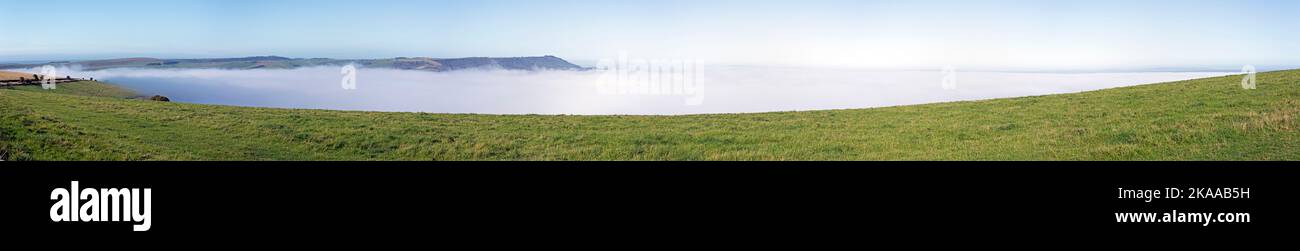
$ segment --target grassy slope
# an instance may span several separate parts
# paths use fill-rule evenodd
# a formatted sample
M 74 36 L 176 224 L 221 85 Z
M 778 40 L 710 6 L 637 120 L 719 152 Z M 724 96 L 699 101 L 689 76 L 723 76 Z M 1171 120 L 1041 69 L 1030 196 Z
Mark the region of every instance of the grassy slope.
M 173 103 L 55 94 L 37 90 L 0 90 L 0 152 L 6 159 L 67 160 L 234 159 L 238 160 L 361 159 L 463 160 L 467 159 L 588 160 L 686 159 L 691 160 L 797 160 L 906 159 L 1043 160 L 1249 160 L 1300 159 L 1300 71 L 1260 73 L 1257 90 L 1242 90 L 1237 76 L 1120 88 L 1073 94 L 869 109 L 749 114 L 671 116 L 530 116 L 422 114 L 252 108 Z
M 107 97 L 116 98 L 133 98 L 139 96 L 137 93 L 129 89 L 115 85 L 94 81 L 79 81 L 69 83 L 57 84 L 54 89 L 46 90 L 40 85 L 33 85 L 17 86 L 9 88 L 14 90 L 33 91 L 38 91 L 48 93 L 67 94 L 85 96 Z
M 5 71 L 0 71 L 0 80 L 17 80 L 21 78 L 33 78 L 32 74 L 28 73 L 19 72 Z

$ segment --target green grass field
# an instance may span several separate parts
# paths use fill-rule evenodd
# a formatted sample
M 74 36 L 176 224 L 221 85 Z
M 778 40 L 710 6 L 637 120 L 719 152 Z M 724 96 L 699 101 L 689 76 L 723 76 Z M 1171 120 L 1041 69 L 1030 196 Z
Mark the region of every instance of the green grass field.
M 108 97 L 113 98 L 135 98 L 139 96 L 137 93 L 129 89 L 110 84 L 103 83 L 95 81 L 79 81 L 77 82 L 59 84 L 55 86 L 56 88 L 48 90 L 39 85 L 33 85 L 15 86 L 9 89 L 13 90 L 34 91 L 49 93 L 78 95 L 83 96 Z
M 1300 70 L 1259 73 L 1257 90 L 1245 90 L 1240 87 L 1241 75 L 1102 90 L 1083 93 L 867 109 L 747 114 L 667 116 L 571 116 L 426 114 L 253 108 L 131 100 L 116 87 L 89 82 L 61 84 L 55 92 L 27 87 L 0 90 L 0 157 L 9 160 L 1296 160 L 1300 157 Z

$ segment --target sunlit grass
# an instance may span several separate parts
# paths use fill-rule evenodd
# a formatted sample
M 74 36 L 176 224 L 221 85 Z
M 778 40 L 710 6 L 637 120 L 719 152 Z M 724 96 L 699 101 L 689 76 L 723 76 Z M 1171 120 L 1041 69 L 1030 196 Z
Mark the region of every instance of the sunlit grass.
M 62 85 L 54 92 L 34 88 L 0 89 L 0 154 L 7 160 L 1280 160 L 1300 160 L 1300 126 L 1295 118 L 1300 112 L 1300 71 L 1259 73 L 1257 90 L 1245 90 L 1240 87 L 1241 75 L 1102 90 L 1083 93 L 869 109 L 747 114 L 666 116 L 574 116 L 425 114 L 255 108 L 126 100 L 116 91 L 77 90 L 73 83 Z
M 11 88 L 15 90 L 38 91 L 49 93 L 67 94 L 87 96 L 122 98 L 136 98 L 138 94 L 129 89 L 115 85 L 107 84 L 95 81 L 78 81 L 76 82 L 56 84 L 53 89 L 45 89 L 40 85 L 33 85 L 15 86 Z

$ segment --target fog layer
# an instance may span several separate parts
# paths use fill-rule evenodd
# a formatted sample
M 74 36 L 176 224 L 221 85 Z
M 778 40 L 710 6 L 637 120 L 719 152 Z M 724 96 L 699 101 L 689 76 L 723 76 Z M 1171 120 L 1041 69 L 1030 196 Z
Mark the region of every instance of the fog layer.
M 538 71 L 470 70 L 447 72 L 432 72 L 360 68 L 356 75 L 356 89 L 344 89 L 340 83 L 345 77 L 338 67 L 320 67 L 285 70 L 229 70 L 195 69 L 186 70 L 118 69 L 85 72 L 61 68 L 59 74 L 95 78 L 134 89 L 144 94 L 161 94 L 177 102 L 263 107 L 449 113 L 522 114 L 682 114 L 731 113 L 860 108 L 1077 92 L 1107 88 L 1226 75 L 1230 73 L 1091 73 L 1087 74 L 964 72 L 946 75 L 940 71 L 863 71 L 828 69 L 702 66 L 695 72 L 699 92 L 658 94 L 640 93 L 610 93 L 601 91 L 609 82 L 602 82 L 601 71 Z M 699 103 L 683 102 L 693 97 L 702 98 Z M 951 80 L 945 89 L 944 78 Z

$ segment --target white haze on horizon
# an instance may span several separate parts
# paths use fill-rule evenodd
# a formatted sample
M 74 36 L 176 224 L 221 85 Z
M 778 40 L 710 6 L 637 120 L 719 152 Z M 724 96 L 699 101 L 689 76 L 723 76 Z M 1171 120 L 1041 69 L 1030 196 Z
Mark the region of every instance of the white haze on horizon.
M 1117 87 L 1229 75 L 1234 73 L 1211 72 L 1091 73 L 1044 73 L 956 72 L 956 89 L 944 89 L 942 71 L 882 71 L 804 68 L 719 66 L 701 66 L 698 71 L 703 103 L 694 106 L 686 104 L 684 95 L 603 95 L 599 92 L 598 71 L 545 71 L 467 70 L 447 72 L 432 72 L 390 69 L 358 68 L 356 90 L 342 89 L 340 67 L 315 67 L 292 69 L 223 70 L 219 69 L 141 69 L 125 68 L 90 71 L 67 68 L 59 69 L 58 74 L 94 78 L 133 89 L 145 95 L 164 95 L 177 102 L 262 107 L 405 112 L 506 114 L 573 114 L 592 115 L 615 114 L 659 115 L 735 113 L 864 108 L 1080 92 Z

